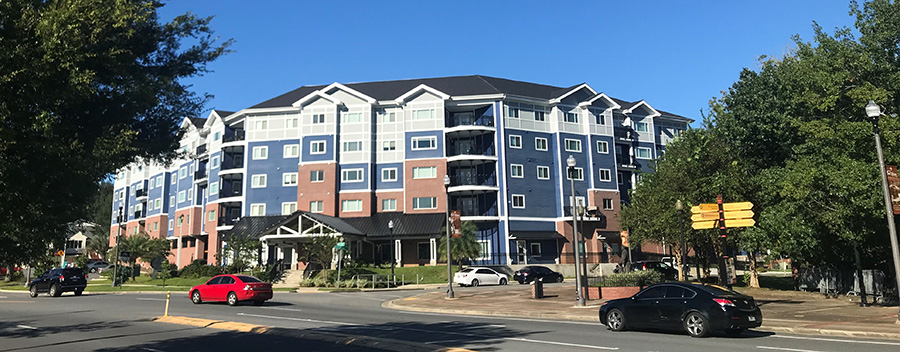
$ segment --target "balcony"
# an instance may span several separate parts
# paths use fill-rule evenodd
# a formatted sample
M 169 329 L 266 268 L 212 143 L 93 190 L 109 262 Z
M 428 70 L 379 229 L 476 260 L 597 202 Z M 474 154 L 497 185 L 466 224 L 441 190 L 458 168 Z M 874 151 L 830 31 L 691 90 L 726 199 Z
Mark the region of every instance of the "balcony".
M 493 116 L 484 116 L 476 118 L 474 115 L 456 115 L 449 118 L 447 118 L 445 122 L 447 127 L 470 126 L 490 127 L 493 128 L 494 126 L 494 121 Z
M 245 132 L 242 130 L 235 130 L 233 134 L 231 135 L 225 135 L 222 139 L 223 143 L 235 142 L 244 141 L 245 139 Z
M 221 165 L 221 170 L 242 169 L 244 166 L 243 158 L 242 154 L 233 156 L 230 160 L 223 161 Z
M 637 138 L 636 132 L 631 129 L 626 127 L 627 128 L 616 128 L 614 131 L 615 140 L 631 142 L 636 140 Z
M 207 178 L 208 178 L 206 170 L 199 170 L 194 172 L 194 176 L 193 178 L 195 183 L 201 183 L 199 184 L 205 183 L 207 182 Z
M 450 176 L 450 186 L 490 186 L 494 187 L 497 185 L 496 174 L 492 173 L 477 174 L 475 173 L 466 173 L 464 174 L 458 174 Z
M 196 157 L 202 159 L 208 158 L 208 153 L 207 146 L 208 145 L 204 144 L 199 146 L 196 149 Z
M 235 189 L 221 189 L 219 192 L 219 199 L 233 197 L 238 197 L 242 196 L 242 191 L 239 187 Z
M 484 156 L 497 157 L 493 145 L 493 144 L 484 145 L 465 143 L 448 143 L 447 154 L 448 157 L 459 156 Z
M 146 218 L 146 210 L 138 210 L 140 211 L 135 211 L 133 215 L 134 215 L 134 219 L 140 220 L 144 220 L 142 219 Z
M 616 159 L 618 164 L 618 168 L 625 169 L 637 169 L 638 167 L 632 158 L 628 156 L 616 153 Z
M 218 219 L 217 226 L 232 226 L 240 220 L 240 217 L 233 218 L 233 217 L 224 216 L 220 216 Z
M 135 198 L 139 200 L 144 199 L 146 199 L 148 196 L 147 190 L 143 189 L 136 189 L 135 192 Z
M 451 208 L 454 210 L 460 210 L 461 216 L 468 217 L 494 217 L 498 216 L 496 194 L 482 194 L 480 195 L 475 195 L 456 197 L 451 197 Z

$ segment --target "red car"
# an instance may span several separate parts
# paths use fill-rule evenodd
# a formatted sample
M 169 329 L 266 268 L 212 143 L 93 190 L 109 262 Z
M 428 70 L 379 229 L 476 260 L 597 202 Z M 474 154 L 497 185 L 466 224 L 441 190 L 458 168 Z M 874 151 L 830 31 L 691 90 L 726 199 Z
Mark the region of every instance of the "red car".
M 189 293 L 189 297 L 194 304 L 198 304 L 204 301 L 224 301 L 233 306 L 237 305 L 240 301 L 251 301 L 256 305 L 261 305 L 267 300 L 271 299 L 273 295 L 272 285 L 264 282 L 254 277 L 245 275 L 219 275 L 212 278 L 204 284 L 198 285 L 192 288 Z

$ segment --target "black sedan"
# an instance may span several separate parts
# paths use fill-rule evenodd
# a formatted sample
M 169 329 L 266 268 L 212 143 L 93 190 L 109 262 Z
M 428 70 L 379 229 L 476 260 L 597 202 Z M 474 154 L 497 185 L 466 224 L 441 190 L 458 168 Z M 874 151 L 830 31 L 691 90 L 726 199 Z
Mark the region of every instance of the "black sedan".
M 527 266 L 514 272 L 513 279 L 520 284 L 526 284 L 538 280 L 542 282 L 563 282 L 563 275 L 548 268 L 543 266 Z
M 611 330 L 615 331 L 644 328 L 651 329 L 684 330 L 693 337 L 705 337 L 712 331 L 723 331 L 730 335 L 738 335 L 749 328 L 759 327 L 762 322 L 761 311 L 752 298 L 719 286 L 690 284 L 670 282 L 650 286 L 631 297 L 607 301 L 599 309 L 599 320 Z
M 58 297 L 64 292 L 74 292 L 75 296 L 80 296 L 86 287 L 87 283 L 87 277 L 80 268 L 56 268 L 47 271 L 30 282 L 28 286 L 31 297 L 35 297 L 40 293 L 46 292 L 53 297 Z

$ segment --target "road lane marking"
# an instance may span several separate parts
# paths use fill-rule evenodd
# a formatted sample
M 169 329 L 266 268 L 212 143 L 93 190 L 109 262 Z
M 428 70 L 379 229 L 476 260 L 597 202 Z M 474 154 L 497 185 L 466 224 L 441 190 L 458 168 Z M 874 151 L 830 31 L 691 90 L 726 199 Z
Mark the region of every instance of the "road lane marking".
M 0 296 L 0 300 L 1 299 L 9 298 L 7 296 Z
M 269 309 L 286 311 L 301 312 L 304 310 L 296 309 L 287 308 L 275 307 L 262 307 L 265 309 Z
M 889 345 L 900 346 L 900 343 L 896 342 L 871 341 L 855 340 L 834 339 L 830 338 L 803 337 L 797 336 L 772 335 L 768 337 L 792 339 L 811 340 L 819 341 L 836 342 L 853 343 L 866 344 Z
M 821 308 L 808 310 L 798 311 L 794 313 L 796 314 L 800 314 L 814 312 L 830 310 L 841 309 L 844 307 L 829 307 L 827 308 Z
M 38 328 L 36 327 L 24 325 L 17 325 L 18 328 L 33 330 L 37 330 Z
M 154 352 L 166 352 L 158 349 L 155 349 L 147 347 L 143 347 L 144 350 Z
M 237 315 L 244 316 L 264 318 L 277 319 L 297 321 L 318 323 L 322 323 L 338 325 L 353 326 L 357 326 L 361 324 L 341 322 L 330 321 L 310 319 L 304 318 L 296 318 L 286 317 L 272 316 L 262 315 L 243 313 L 237 313 Z
M 505 328 L 507 326 L 500 324 L 490 324 L 492 325 L 488 325 L 488 327 Z
M 446 317 L 450 316 L 464 318 L 482 319 L 499 320 L 525 321 L 528 322 L 537 322 L 561 324 L 588 325 L 594 326 L 599 325 L 599 322 L 587 322 L 567 321 L 545 320 L 538 319 L 518 318 L 499 316 L 462 315 L 454 314 L 432 313 L 401 311 L 397 311 L 398 313 L 405 314 L 419 315 L 436 316 Z
M 811 350 L 800 349 L 784 348 L 779 347 L 759 346 L 755 346 L 759 349 L 779 350 L 781 351 L 802 352 L 821 352 L 823 351 Z

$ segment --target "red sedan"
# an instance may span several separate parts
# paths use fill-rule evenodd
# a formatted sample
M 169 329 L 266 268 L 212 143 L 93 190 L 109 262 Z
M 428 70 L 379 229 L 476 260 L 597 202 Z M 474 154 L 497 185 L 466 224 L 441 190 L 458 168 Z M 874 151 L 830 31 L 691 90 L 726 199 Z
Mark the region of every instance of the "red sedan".
M 267 300 L 271 299 L 273 295 L 272 285 L 268 283 L 263 282 L 255 277 L 243 275 L 227 275 L 219 275 L 212 278 L 204 284 L 198 285 L 192 288 L 189 293 L 189 297 L 194 304 L 198 304 L 204 301 L 224 301 L 233 306 L 237 305 L 240 301 L 251 301 L 256 305 L 261 305 Z

